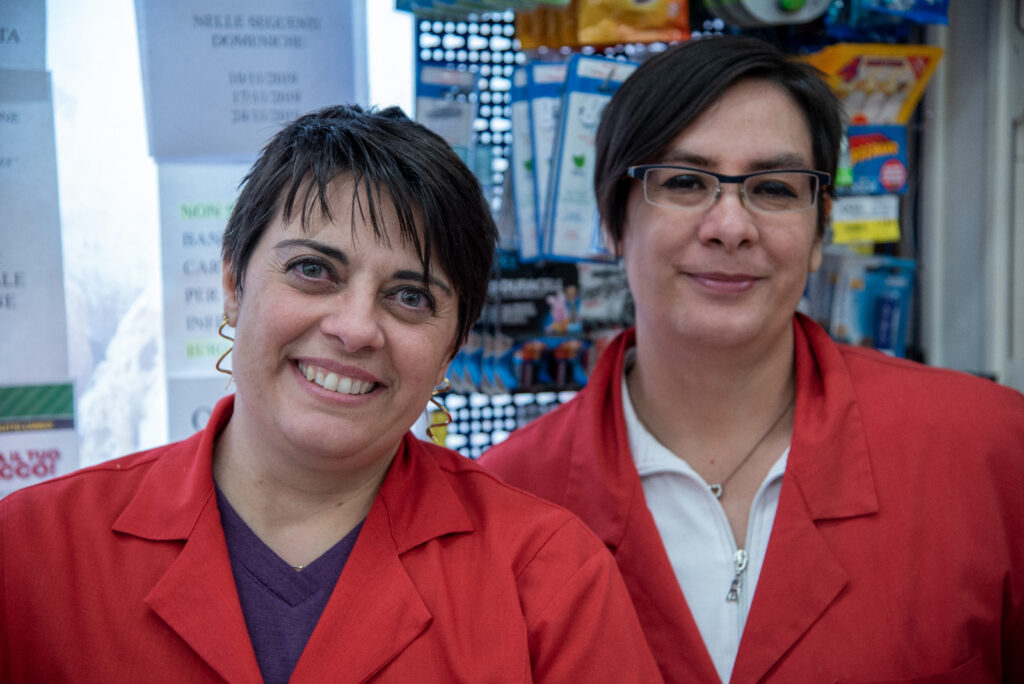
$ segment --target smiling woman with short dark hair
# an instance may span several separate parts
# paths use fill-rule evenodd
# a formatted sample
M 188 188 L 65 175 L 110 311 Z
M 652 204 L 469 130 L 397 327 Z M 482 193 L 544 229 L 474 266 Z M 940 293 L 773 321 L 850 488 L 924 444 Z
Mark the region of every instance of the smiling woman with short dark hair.
M 661 680 L 613 559 L 603 544 L 570 513 L 504 484 L 474 462 L 410 434 L 481 309 L 496 239 L 494 223 L 477 181 L 442 139 L 395 110 L 332 107 L 302 117 L 274 136 L 248 175 L 223 240 L 224 326 L 235 334 L 227 363 L 238 390 L 217 405 L 205 430 L 184 441 L 111 461 L 17 492 L 0 502 L 0 680 L 16 682 L 451 682 L 524 681 L 648 682 Z

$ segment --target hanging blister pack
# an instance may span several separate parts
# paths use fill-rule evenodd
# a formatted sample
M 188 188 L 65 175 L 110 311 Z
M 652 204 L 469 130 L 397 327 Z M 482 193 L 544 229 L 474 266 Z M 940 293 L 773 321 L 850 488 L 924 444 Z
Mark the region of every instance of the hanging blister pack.
M 439 135 L 452 147 L 464 162 L 472 168 L 473 125 L 476 112 L 477 75 L 469 71 L 430 65 L 422 65 L 418 74 L 416 88 L 415 120 Z
M 547 220 L 540 224 L 544 243 L 543 256 L 548 259 L 580 261 L 609 261 L 615 258 L 607 246 L 600 225 L 593 185 L 596 131 L 604 108 L 617 88 L 638 67 L 636 63 L 603 57 L 576 54 L 569 60 L 555 153 L 553 158 L 549 208 L 545 213 Z
M 532 261 L 540 256 L 540 241 L 537 230 L 536 195 L 534 180 L 535 161 L 533 155 L 532 137 L 530 131 L 530 105 L 527 86 L 529 78 L 529 69 L 525 66 L 519 66 L 513 71 L 512 87 L 510 92 L 512 137 L 510 170 L 515 210 L 516 244 L 521 261 Z
M 528 64 L 527 94 L 529 101 L 530 127 L 534 177 L 534 196 L 535 220 L 538 227 L 546 225 L 545 209 L 548 205 L 548 193 L 563 93 L 567 67 L 566 63 L 553 63 L 538 62 Z

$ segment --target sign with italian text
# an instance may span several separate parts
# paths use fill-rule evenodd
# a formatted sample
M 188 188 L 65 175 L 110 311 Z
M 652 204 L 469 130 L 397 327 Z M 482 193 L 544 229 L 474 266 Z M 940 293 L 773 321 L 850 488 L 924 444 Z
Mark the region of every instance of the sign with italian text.
M 46 30 L 46 3 L 42 0 L 3 0 L 0 4 L 0 69 L 45 70 Z
M 195 376 L 208 377 L 219 375 L 215 369 L 216 361 L 229 346 L 229 342 L 218 335 L 224 309 L 221 276 L 221 238 L 238 193 L 238 186 L 250 167 L 246 164 L 185 164 L 163 163 L 158 166 L 160 205 L 162 278 L 163 286 L 165 356 L 167 377 Z
M 185 439 L 205 427 L 215 405 L 224 396 L 234 391 L 234 384 L 229 385 L 227 375 L 219 375 L 213 378 L 169 378 L 167 382 L 168 396 L 168 435 L 171 442 Z
M 254 155 L 282 125 L 304 113 L 332 104 L 366 103 L 368 93 L 365 32 L 365 0 L 183 0 L 179 2 L 135 0 L 151 156 L 156 158 L 235 157 Z
M 68 375 L 67 342 L 53 112 L 50 77 L 46 71 L 0 70 L 0 205 L 4 213 L 0 225 L 0 332 L 0 384 L 17 384 L 44 381 L 65 381 Z
M 73 389 L 70 383 L 47 385 L 0 386 L 0 498 L 16 490 L 75 470 L 78 465 L 78 439 L 74 429 Z

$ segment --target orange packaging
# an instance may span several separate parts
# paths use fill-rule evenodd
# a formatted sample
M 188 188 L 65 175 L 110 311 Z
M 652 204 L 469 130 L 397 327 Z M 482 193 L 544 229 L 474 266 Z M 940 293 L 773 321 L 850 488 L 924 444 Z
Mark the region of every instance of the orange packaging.
M 690 35 L 688 19 L 688 0 L 578 0 L 578 38 L 580 44 L 597 46 L 629 43 L 673 42 L 687 39 Z

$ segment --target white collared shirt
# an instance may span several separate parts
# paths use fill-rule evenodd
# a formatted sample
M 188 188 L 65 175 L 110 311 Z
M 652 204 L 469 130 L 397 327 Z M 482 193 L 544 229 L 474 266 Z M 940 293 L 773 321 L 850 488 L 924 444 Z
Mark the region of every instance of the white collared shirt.
M 699 474 L 655 439 L 639 420 L 632 405 L 624 375 L 622 379 L 623 405 L 630 449 L 641 480 L 646 500 L 681 588 L 721 680 L 728 683 L 736 658 L 740 641 L 764 559 L 777 508 L 789 449 L 785 450 L 774 464 L 755 495 L 749 518 L 745 543 L 746 567 L 742 573 L 738 601 L 725 600 L 736 574 L 735 563 L 738 548 L 723 507 Z M 627 356 L 625 368 L 632 367 L 632 359 Z

